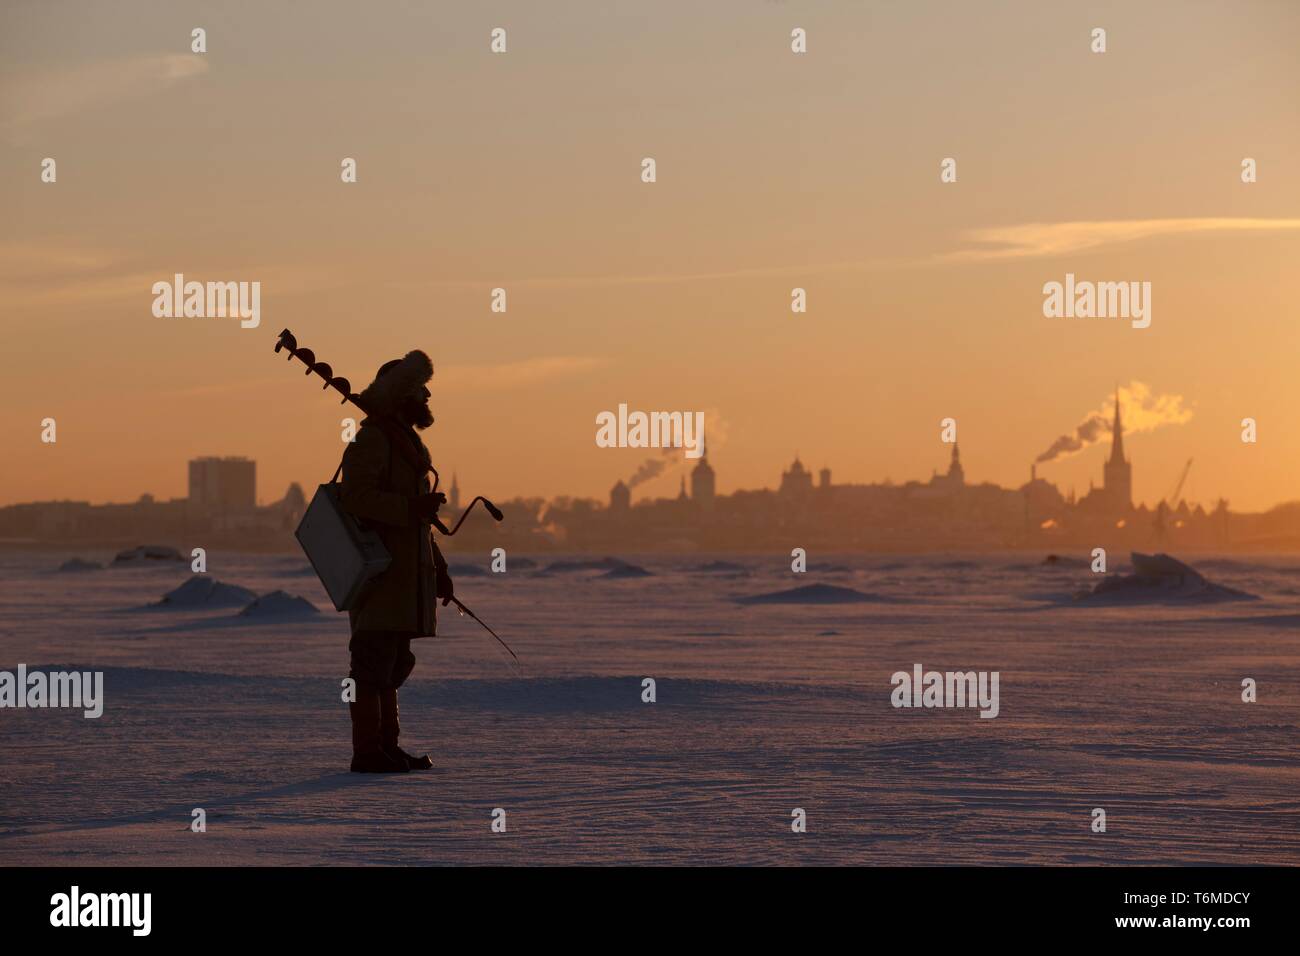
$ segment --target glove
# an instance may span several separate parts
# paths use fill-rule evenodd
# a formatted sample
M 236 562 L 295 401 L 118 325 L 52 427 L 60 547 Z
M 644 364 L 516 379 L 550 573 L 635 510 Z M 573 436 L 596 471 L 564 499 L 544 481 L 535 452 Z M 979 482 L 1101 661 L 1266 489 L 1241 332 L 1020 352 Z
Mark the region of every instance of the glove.
M 446 502 L 446 495 L 440 492 L 422 494 L 411 499 L 410 510 L 413 519 L 428 521 L 435 518 L 441 505 Z
M 435 567 L 437 596 L 441 599 L 442 606 L 447 606 L 454 595 L 454 585 L 446 564 L 440 564 Z

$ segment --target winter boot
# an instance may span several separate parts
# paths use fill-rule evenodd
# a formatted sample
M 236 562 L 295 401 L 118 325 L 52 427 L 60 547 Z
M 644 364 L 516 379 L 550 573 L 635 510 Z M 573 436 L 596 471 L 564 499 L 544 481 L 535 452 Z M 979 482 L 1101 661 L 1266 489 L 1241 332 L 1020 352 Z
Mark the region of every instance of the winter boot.
M 410 770 L 424 770 L 431 769 L 433 765 L 431 758 L 426 754 L 417 757 L 408 753 L 398 746 L 398 739 L 400 730 L 397 688 L 380 691 L 381 716 L 380 721 L 380 744 L 384 753 L 394 760 L 403 761 Z
M 358 685 L 356 690 L 357 700 L 349 705 L 352 724 L 353 756 L 350 768 L 351 772 L 368 773 L 400 773 L 409 772 L 409 764 L 385 752 L 381 745 L 380 733 L 381 707 L 380 692 L 368 686 Z

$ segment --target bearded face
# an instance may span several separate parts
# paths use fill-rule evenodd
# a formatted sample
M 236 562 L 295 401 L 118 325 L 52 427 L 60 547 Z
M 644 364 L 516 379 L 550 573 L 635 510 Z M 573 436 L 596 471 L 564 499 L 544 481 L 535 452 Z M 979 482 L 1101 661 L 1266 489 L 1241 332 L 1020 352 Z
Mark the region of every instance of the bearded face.
M 404 398 L 397 408 L 403 422 L 421 430 L 426 429 L 436 421 L 428 404 L 430 393 L 427 389 L 422 388 L 419 392 L 411 394 Z

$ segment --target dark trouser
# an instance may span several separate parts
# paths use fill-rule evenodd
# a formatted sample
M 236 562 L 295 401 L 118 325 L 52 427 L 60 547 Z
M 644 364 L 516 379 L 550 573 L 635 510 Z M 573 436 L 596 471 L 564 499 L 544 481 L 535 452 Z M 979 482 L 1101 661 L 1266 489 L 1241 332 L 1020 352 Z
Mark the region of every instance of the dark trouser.
M 414 669 L 415 658 L 410 649 L 411 633 L 361 630 L 354 633 L 350 641 L 351 663 L 350 675 L 356 683 L 356 702 L 350 705 L 354 754 L 359 755 L 396 747 L 400 729 L 398 717 L 398 689 Z
M 397 690 L 411 674 L 415 664 L 415 658 L 410 649 L 411 632 L 359 630 L 353 634 L 349 644 L 351 655 L 351 666 L 350 675 L 359 686 L 366 685 L 379 690 Z

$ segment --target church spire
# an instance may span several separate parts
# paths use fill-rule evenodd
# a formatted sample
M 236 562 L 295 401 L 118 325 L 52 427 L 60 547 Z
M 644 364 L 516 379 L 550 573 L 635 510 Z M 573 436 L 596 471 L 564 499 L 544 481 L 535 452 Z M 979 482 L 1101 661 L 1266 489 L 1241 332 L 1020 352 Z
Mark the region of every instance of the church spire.
M 960 459 L 958 443 L 954 442 L 951 454 L 950 465 L 947 474 L 949 480 L 958 484 L 964 484 L 964 471 Z
M 1115 397 L 1115 412 L 1112 433 L 1112 447 L 1110 461 L 1122 463 L 1124 459 L 1123 446 L 1123 433 L 1120 408 L 1119 390 L 1117 386 Z

